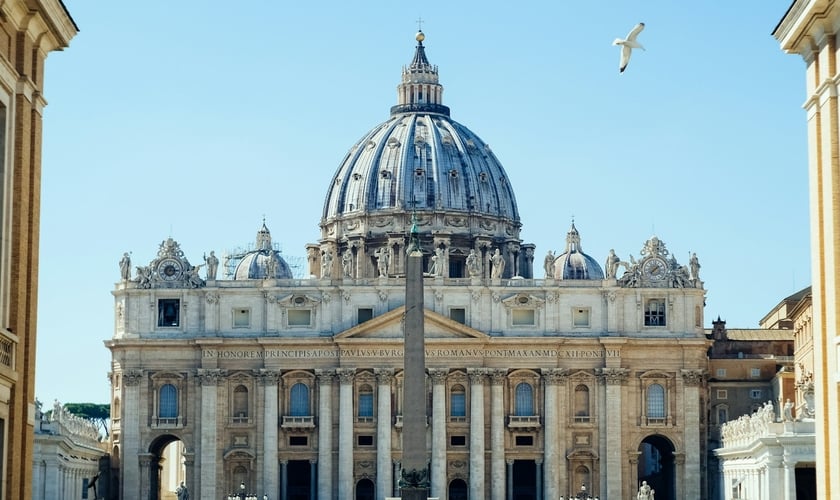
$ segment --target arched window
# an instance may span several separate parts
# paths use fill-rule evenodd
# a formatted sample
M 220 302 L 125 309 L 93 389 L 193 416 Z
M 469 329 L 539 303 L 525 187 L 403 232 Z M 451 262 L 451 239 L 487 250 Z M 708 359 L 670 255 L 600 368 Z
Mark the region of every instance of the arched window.
M 454 385 L 450 391 L 450 416 L 455 417 L 466 417 L 466 407 L 465 388 L 461 385 Z
M 531 385 L 523 382 L 518 384 L 515 389 L 515 416 L 530 416 L 534 415 L 533 408 L 533 391 Z
M 665 391 L 662 385 L 658 384 L 651 384 L 647 390 L 647 414 L 649 418 L 665 418 L 666 415 L 665 410 Z
M 292 386 L 290 393 L 290 416 L 310 416 L 309 405 L 309 387 L 302 383 L 297 383 Z
M 243 385 L 239 385 L 234 389 L 233 398 L 233 415 L 236 417 L 248 417 L 248 389 Z
M 358 399 L 358 417 L 373 417 L 373 391 L 371 386 L 367 385 L 363 385 L 359 388 Z
M 575 421 L 580 421 L 584 422 L 589 421 L 590 414 L 589 397 L 589 391 L 588 386 L 581 384 L 575 387 L 574 400 L 574 413 Z
M 175 386 L 171 384 L 164 384 L 159 391 L 159 399 L 158 418 L 178 418 L 178 409 L 177 390 Z

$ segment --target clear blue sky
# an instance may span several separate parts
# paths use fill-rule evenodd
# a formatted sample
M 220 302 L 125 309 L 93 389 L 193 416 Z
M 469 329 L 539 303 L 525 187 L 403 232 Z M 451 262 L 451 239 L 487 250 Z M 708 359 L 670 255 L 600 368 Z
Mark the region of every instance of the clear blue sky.
M 807 189 L 804 64 L 798 56 L 783 54 L 770 34 L 791 1 L 687 2 L 640 0 L 616 2 L 345 2 L 103 2 L 96 0 L 64 0 L 81 31 L 66 51 L 51 54 L 46 62 L 40 277 L 36 395 L 44 402 L 109 401 L 110 353 L 102 343 L 113 335 L 113 290 L 122 253 L 130 250 L 135 265 L 151 262 L 161 241 L 172 235 L 193 263 L 201 263 L 202 253 L 252 245 L 263 217 L 287 256 L 304 256 L 304 244 L 319 240 L 318 226 L 328 183 L 348 149 L 368 130 L 387 119 L 403 66 L 411 61 L 418 16 L 423 18 L 428 59 L 439 67 L 445 102 L 455 118 L 489 143 L 507 171 L 518 200 L 525 242 L 536 243 L 538 262 L 548 249 L 562 251 L 572 215 L 581 234 L 583 250 L 601 262 L 612 247 L 624 260 L 655 233 L 683 263 L 696 251 L 707 290 L 706 325 L 719 315 L 732 327 L 753 327 L 781 299 L 810 283 Z M 618 74 L 619 49 L 610 45 L 642 20 L 647 26 L 638 39 L 648 51 L 635 51 L 625 75 Z

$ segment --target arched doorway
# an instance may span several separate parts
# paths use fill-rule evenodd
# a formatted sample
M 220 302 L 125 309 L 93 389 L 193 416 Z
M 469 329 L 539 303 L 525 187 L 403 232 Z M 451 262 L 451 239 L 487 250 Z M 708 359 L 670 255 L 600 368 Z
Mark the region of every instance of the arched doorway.
M 358 481 L 356 486 L 355 499 L 358 500 L 375 500 L 375 487 L 373 483 L 370 479 L 365 478 Z
M 670 440 L 662 436 L 655 435 L 646 437 L 639 446 L 638 476 L 638 484 L 645 480 L 655 492 L 656 500 L 676 500 L 674 447 Z
M 152 499 L 164 500 L 176 497 L 176 491 L 181 483 L 187 483 L 186 470 L 183 457 L 185 448 L 184 443 L 176 436 L 168 434 L 157 438 L 149 445 L 149 451 L 151 455 L 149 479 L 149 489 Z
M 455 479 L 449 483 L 448 498 L 450 500 L 468 500 L 468 487 L 465 481 L 461 479 Z

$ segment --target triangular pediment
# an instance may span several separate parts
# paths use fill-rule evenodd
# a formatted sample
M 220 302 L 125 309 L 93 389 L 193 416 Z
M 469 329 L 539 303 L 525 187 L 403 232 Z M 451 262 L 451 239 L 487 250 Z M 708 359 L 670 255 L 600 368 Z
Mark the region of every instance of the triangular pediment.
M 335 335 L 335 340 L 350 339 L 403 339 L 403 321 L 405 306 L 401 306 Z M 437 338 L 444 339 L 488 339 L 488 335 L 430 310 L 424 308 L 424 321 L 425 339 L 432 339 Z

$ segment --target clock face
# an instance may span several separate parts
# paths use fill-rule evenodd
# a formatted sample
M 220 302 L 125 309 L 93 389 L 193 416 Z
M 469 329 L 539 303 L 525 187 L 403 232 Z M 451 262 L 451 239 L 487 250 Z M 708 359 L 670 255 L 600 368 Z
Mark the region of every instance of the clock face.
M 667 263 L 663 259 L 656 257 L 647 260 L 643 266 L 643 273 L 650 279 L 659 280 L 665 277 L 667 270 Z
M 177 260 L 171 259 L 165 259 L 158 264 L 158 274 L 160 278 L 166 281 L 172 281 L 178 279 L 182 273 L 181 264 Z

